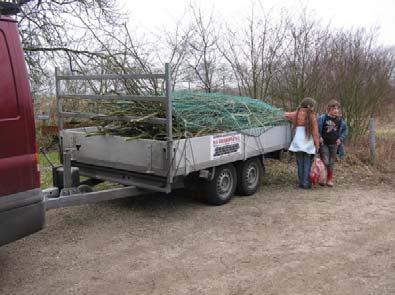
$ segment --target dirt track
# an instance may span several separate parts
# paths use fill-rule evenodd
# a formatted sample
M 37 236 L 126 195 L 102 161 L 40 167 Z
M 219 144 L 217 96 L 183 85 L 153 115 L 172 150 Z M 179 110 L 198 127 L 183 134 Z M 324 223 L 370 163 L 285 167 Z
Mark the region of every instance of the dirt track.
M 393 186 L 355 188 L 347 187 L 306 191 L 291 188 L 285 189 L 265 187 L 253 197 L 237 197 L 226 206 L 212 207 L 199 203 L 182 191 L 170 196 L 157 195 L 122 200 L 87 206 L 49 211 L 46 230 L 0 249 L 0 294 L 343 294 L 395 294 L 395 195 Z

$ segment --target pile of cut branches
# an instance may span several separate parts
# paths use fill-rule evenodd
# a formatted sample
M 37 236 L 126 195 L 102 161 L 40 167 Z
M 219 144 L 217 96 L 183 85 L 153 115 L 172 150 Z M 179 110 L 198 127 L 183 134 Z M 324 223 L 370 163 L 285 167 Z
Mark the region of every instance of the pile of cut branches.
M 283 113 L 282 111 L 262 101 L 252 98 L 218 94 L 187 92 L 174 92 L 172 96 L 173 118 L 173 137 L 178 138 L 200 136 L 231 131 L 241 131 L 263 127 L 270 127 L 284 124 Z M 104 135 L 115 135 L 122 136 L 129 140 L 145 138 L 162 140 L 166 140 L 166 128 L 164 124 L 166 115 L 165 106 L 160 103 L 148 103 L 124 101 L 95 105 L 95 113 L 103 113 L 104 115 L 93 116 L 88 124 L 98 126 L 97 131 L 88 133 L 87 136 Z M 158 124 L 159 120 L 163 124 Z

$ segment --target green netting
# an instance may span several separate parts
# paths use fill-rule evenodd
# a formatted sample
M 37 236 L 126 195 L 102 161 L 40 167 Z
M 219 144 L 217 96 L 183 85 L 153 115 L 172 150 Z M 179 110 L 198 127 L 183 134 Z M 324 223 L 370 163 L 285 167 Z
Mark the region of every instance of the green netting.
M 182 123 L 186 130 L 194 134 L 199 134 L 222 131 L 243 131 L 255 135 L 260 135 L 268 127 L 284 124 L 284 115 L 283 111 L 268 104 L 260 100 L 247 97 L 236 96 L 218 93 L 180 92 L 174 92 L 172 95 L 174 116 L 178 124 Z
M 179 91 L 171 93 L 173 110 L 173 136 L 177 138 L 199 136 L 230 131 L 239 131 L 252 136 L 258 136 L 273 126 L 284 124 L 284 120 L 283 111 L 268 104 L 260 100 L 250 98 L 217 93 L 209 93 Z M 101 110 L 100 112 L 107 115 L 128 116 L 136 116 L 141 118 L 127 122 L 113 121 L 96 121 L 100 126 L 98 131 L 87 135 L 90 136 L 104 134 L 110 134 L 124 136 L 130 139 L 145 138 L 150 138 L 164 140 L 166 139 L 166 133 L 165 126 L 156 124 L 151 121 L 152 118 L 165 116 L 164 104 L 154 103 L 131 102 L 120 101 L 98 106 Z

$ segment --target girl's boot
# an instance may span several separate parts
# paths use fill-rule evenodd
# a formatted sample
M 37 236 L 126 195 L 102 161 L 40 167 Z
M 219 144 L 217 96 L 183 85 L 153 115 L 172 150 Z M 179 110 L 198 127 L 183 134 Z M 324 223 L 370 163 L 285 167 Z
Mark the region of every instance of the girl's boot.
M 334 183 L 333 182 L 333 170 L 328 168 L 327 175 L 327 186 L 332 187 L 333 187 Z

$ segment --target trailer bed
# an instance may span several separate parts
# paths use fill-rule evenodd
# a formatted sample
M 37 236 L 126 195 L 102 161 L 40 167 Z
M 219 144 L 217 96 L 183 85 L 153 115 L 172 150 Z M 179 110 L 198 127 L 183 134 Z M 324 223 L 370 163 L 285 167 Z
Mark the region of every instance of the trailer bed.
M 173 176 L 185 176 L 192 172 L 228 163 L 246 159 L 259 155 L 288 148 L 290 141 L 290 128 L 288 124 L 280 126 L 252 129 L 239 132 L 230 132 L 176 140 L 172 141 L 173 151 L 173 160 L 169 162 L 167 158 L 169 154 L 167 150 L 168 142 L 159 140 L 145 139 L 129 140 L 125 137 L 109 135 L 101 135 L 87 136 L 87 134 L 96 131 L 96 127 L 69 129 L 64 129 L 62 134 L 63 140 L 63 149 L 74 149 L 72 160 L 79 163 L 122 170 L 139 173 L 167 177 L 171 172 Z

